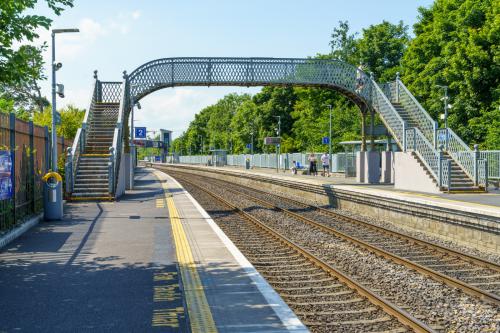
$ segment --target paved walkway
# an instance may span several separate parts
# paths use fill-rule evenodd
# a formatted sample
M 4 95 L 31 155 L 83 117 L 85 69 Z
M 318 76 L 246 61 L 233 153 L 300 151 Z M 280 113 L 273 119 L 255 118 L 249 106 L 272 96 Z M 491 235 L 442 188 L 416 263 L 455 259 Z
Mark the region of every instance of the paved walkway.
M 353 189 L 355 188 L 377 190 L 381 193 L 386 193 L 395 196 L 400 196 L 403 198 L 424 198 L 422 197 L 442 199 L 444 203 L 452 201 L 458 204 L 462 203 L 467 203 L 488 206 L 500 207 L 500 190 L 490 186 L 488 193 L 456 194 L 450 194 L 446 193 L 438 194 L 431 194 L 413 191 L 401 190 L 395 189 L 393 185 L 380 184 L 374 185 L 357 183 L 355 177 L 350 177 L 346 178 L 341 174 L 334 174 L 330 177 L 322 177 L 320 171 L 317 176 L 304 175 L 300 174 L 294 175 L 290 172 L 283 172 L 283 169 L 276 173 L 276 169 L 262 168 L 257 168 L 250 170 L 242 169 L 244 168 L 227 166 L 221 169 L 233 170 L 240 172 L 246 172 L 271 176 L 275 176 L 289 180 L 294 179 L 314 184 L 327 185 L 333 185 L 337 188 Z
M 114 203 L 72 203 L 66 205 L 64 220 L 57 222 L 43 222 L 9 245 L 0 254 L 0 332 L 24 331 L 29 332 L 62 332 L 85 331 L 141 332 L 150 331 L 173 332 L 187 332 L 199 316 L 212 313 L 218 332 L 263 332 L 306 331 L 301 323 L 265 281 L 256 280 L 257 274 L 251 265 L 242 266 L 236 249 L 229 250 L 221 241 L 224 235 L 217 236 L 207 223 L 211 221 L 204 211 L 197 208 L 184 191 L 170 179 L 167 188 L 150 170 L 140 169 L 136 178 L 136 189 Z M 205 266 L 193 269 L 193 264 L 186 261 L 186 253 L 192 253 L 193 260 Z M 197 300 L 204 287 L 210 309 Z M 193 271 L 202 281 L 193 284 Z M 190 310 L 201 304 L 202 309 L 198 312 Z M 192 332 L 209 332 L 202 327 Z M 178 247 L 181 235 L 185 241 Z

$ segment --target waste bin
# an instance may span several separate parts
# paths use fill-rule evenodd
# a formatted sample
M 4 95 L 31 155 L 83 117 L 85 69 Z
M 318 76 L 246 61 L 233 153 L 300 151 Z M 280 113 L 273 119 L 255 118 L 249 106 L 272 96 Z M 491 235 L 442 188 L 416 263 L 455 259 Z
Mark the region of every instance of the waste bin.
M 42 179 L 44 183 L 43 186 L 44 212 L 44 220 L 61 220 L 63 215 L 62 185 L 62 177 L 56 172 L 48 172 Z
M 246 169 L 250 169 L 250 159 L 247 158 L 245 161 L 245 167 Z

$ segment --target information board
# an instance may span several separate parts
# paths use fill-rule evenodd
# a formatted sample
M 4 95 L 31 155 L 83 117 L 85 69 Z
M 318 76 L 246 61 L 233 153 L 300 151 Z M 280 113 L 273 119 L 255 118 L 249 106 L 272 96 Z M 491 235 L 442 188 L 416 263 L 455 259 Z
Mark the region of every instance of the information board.
M 12 198 L 13 193 L 12 182 L 12 177 L 11 170 L 12 166 L 11 155 L 10 151 L 6 150 L 1 150 L 0 153 L 0 200 L 4 200 Z
M 267 145 L 279 145 L 281 142 L 281 138 L 279 137 L 265 137 L 264 140 L 264 144 Z
M 322 144 L 329 144 L 330 142 L 330 138 L 328 137 L 323 137 L 322 140 Z

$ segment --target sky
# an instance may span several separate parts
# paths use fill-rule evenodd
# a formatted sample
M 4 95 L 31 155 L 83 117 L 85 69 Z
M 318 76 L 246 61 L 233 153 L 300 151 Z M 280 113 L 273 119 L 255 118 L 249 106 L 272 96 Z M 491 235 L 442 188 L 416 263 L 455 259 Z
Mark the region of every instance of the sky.
M 418 18 L 417 7 L 429 7 L 433 0 L 359 0 L 355 1 L 333 0 L 302 1 L 296 0 L 197 0 L 99 0 L 75 0 L 75 6 L 66 10 L 59 16 L 54 15 L 41 0 L 33 12 L 53 18 L 52 28 L 80 28 L 80 33 L 56 35 L 56 61 L 64 64 L 57 74 L 57 81 L 65 85 L 65 98 L 57 101 L 58 108 L 69 104 L 87 109 L 90 99 L 93 71 L 98 70 L 99 79 L 106 81 L 121 81 L 124 69 L 129 73 L 144 63 L 158 58 L 212 56 L 249 57 L 282 57 L 303 58 L 330 51 L 329 41 L 332 32 L 340 20 L 349 22 L 352 31 L 361 33 L 362 29 L 385 20 L 395 24 L 401 20 L 411 28 Z M 145 126 L 149 130 L 172 129 L 174 139 L 186 129 L 196 113 L 231 92 L 255 94 L 261 88 L 221 87 L 178 87 L 163 89 L 149 95 L 141 100 L 142 109 L 137 111 L 135 126 Z M 50 47 L 50 32 L 42 29 L 36 44 L 46 41 Z M 50 81 L 41 82 L 43 95 L 50 97 Z M 49 78 L 50 51 L 45 52 L 46 72 Z

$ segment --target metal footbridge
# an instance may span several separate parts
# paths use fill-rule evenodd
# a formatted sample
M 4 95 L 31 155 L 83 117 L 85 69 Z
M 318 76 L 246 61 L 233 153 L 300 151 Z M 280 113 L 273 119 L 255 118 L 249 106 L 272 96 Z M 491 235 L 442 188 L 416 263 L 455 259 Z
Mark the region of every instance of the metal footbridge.
M 450 128 L 441 129 L 405 86 L 398 77 L 394 82 L 378 84 L 373 77 L 344 62 L 337 60 L 277 58 L 164 58 L 143 64 L 128 75 L 125 71 L 121 82 L 100 81 L 95 72 L 90 101 L 82 126 L 78 131 L 72 148 L 68 148 L 66 170 L 66 190 L 71 199 L 112 199 L 122 194 L 126 175 L 121 156 L 128 150 L 128 118 L 133 105 L 149 94 L 160 89 L 178 86 L 310 86 L 329 88 L 340 92 L 358 106 L 363 114 L 373 111 L 378 113 L 384 124 L 402 151 L 411 152 L 415 159 L 425 170 L 440 189 L 444 191 L 456 190 L 469 191 L 485 190 L 488 182 L 488 167 L 486 159 L 481 159 L 478 151 L 470 149 Z

